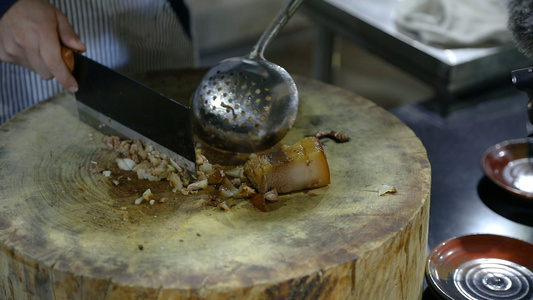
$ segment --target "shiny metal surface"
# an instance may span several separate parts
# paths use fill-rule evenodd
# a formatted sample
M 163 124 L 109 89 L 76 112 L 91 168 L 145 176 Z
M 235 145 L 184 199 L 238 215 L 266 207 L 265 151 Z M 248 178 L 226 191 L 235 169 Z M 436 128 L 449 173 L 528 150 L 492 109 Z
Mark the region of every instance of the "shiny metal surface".
M 531 289 L 533 286 L 533 273 L 528 269 L 511 261 L 489 258 L 481 258 L 467 262 L 461 266 L 454 276 L 455 284 L 457 288 L 466 299 L 493 299 L 498 297 L 508 299 L 528 299 L 533 296 Z
M 442 103 L 446 104 L 451 101 L 453 97 L 472 93 L 478 90 L 491 86 L 496 82 L 501 83 L 509 80 L 511 70 L 529 66 L 531 61 L 516 50 L 512 44 L 489 48 L 477 48 L 443 49 L 430 46 L 417 41 L 414 37 L 399 31 L 394 24 L 394 14 L 399 0 L 384 0 L 380 1 L 366 0 L 307 0 L 302 8 L 311 16 L 312 20 L 323 26 L 328 33 L 343 36 L 432 86 L 435 90 L 436 96 Z M 326 34 L 322 34 L 322 39 L 318 46 L 320 60 L 317 64 L 317 78 L 328 82 L 331 78 L 324 78 L 321 74 L 328 74 L 327 69 L 331 67 L 331 58 L 332 38 Z
M 75 95 L 79 105 L 81 119 L 105 134 L 117 134 L 122 137 L 156 145 L 168 155 L 185 167 L 192 174 L 196 174 L 195 144 L 191 122 L 191 112 L 189 107 L 134 80 L 110 69 L 78 53 L 74 53 L 74 66 L 73 74 L 79 84 L 79 90 Z
M 399 31 L 394 23 L 394 17 L 396 8 L 399 2 L 398 0 L 384 0 L 380 1 L 364 0 L 323 0 L 328 4 L 342 10 L 352 16 L 355 17 L 381 31 L 390 35 L 391 39 L 396 39 L 405 43 L 412 47 L 413 51 L 417 50 L 433 57 L 444 64 L 451 66 L 456 66 L 474 61 L 474 60 L 505 52 L 509 48 L 514 48 L 514 45 L 503 45 L 499 47 L 487 48 L 472 48 L 444 49 L 431 46 L 420 42 L 415 38 L 402 31 Z
M 245 57 L 238 57 L 224 60 L 209 70 L 200 83 L 194 95 L 192 106 L 195 128 L 198 136 L 209 145 L 225 150 L 240 152 L 255 152 L 267 149 L 273 146 L 284 137 L 295 121 L 298 108 L 298 93 L 295 83 L 286 70 L 279 66 L 266 60 L 263 55 L 265 49 L 299 7 L 303 0 L 289 0 L 280 12 L 260 38 L 250 53 Z

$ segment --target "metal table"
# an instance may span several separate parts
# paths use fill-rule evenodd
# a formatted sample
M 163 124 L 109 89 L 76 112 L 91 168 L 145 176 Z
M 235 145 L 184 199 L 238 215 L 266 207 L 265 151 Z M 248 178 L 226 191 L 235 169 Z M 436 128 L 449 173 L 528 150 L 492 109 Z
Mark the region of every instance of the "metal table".
M 511 70 L 529 66 L 532 62 L 516 50 L 512 44 L 489 48 L 440 49 L 421 43 L 411 36 L 398 31 L 394 23 L 394 15 L 398 0 L 305 0 L 302 8 L 309 16 L 321 26 L 315 69 L 315 78 L 327 82 L 331 81 L 331 66 L 334 36 L 338 35 L 343 36 L 375 54 L 392 64 L 420 79 L 434 88 L 437 99 L 444 114 L 448 112 L 448 106 L 454 99 L 502 82 L 509 81 Z
M 484 152 L 488 147 L 505 140 L 525 137 L 527 116 L 525 107 L 528 100 L 526 94 L 517 91 L 510 85 L 487 94 L 481 94 L 469 101 L 470 106 L 451 113 L 447 117 L 443 117 L 421 104 L 406 105 L 391 111 L 414 131 L 426 147 L 432 168 L 432 186 L 430 212 L 428 247 L 430 250 L 444 240 L 463 235 L 483 233 L 502 235 L 516 238 L 533 243 L 533 200 L 526 200 L 506 192 L 484 176 L 481 166 L 481 159 Z M 427 289 L 423 299 L 437 299 Z

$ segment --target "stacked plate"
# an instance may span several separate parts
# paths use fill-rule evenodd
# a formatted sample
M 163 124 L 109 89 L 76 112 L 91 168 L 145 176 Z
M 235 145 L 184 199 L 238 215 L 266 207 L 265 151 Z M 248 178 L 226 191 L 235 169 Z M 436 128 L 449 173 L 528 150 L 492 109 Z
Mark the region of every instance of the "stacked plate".
M 430 252 L 426 264 L 426 275 L 428 283 L 435 293 L 446 299 L 485 299 L 489 300 L 500 299 L 533 299 L 533 245 L 516 239 L 496 235 L 481 234 L 460 237 L 447 240 L 441 243 Z
M 486 176 L 495 183 L 507 191 L 517 196 L 533 199 L 533 139 L 520 139 L 505 141 L 488 148 L 482 157 L 481 165 Z

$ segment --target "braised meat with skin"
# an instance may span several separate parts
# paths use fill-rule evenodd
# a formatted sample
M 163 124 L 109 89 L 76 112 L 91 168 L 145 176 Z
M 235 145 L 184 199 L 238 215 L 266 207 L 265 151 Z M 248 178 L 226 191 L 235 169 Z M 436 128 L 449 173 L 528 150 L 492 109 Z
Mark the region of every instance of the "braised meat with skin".
M 286 193 L 299 190 L 316 188 L 325 186 L 330 184 L 330 175 L 329 168 L 324 150 L 319 140 L 315 137 L 306 137 L 291 146 L 285 145 L 269 153 L 254 157 L 245 163 L 244 168 L 244 175 L 258 192 L 263 194 L 274 189 L 279 193 Z

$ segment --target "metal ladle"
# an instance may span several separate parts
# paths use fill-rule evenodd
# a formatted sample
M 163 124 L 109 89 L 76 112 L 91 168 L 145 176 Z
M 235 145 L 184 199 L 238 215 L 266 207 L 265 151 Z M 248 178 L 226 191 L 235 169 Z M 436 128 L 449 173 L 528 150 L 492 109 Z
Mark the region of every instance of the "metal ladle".
M 294 81 L 285 69 L 265 59 L 263 55 L 265 49 L 297 10 L 303 0 L 291 0 L 286 2 L 284 6 L 277 16 L 262 35 L 252 50 L 247 56 L 227 59 L 222 61 L 208 71 L 198 86 L 193 97 L 192 107 L 194 127 L 199 138 L 206 143 L 219 149 L 237 152 L 255 152 L 264 150 L 273 146 L 283 138 L 292 126 L 296 118 L 298 107 L 298 93 Z

